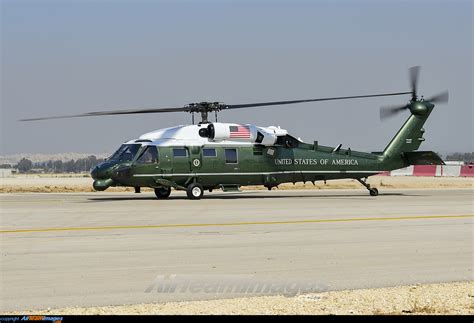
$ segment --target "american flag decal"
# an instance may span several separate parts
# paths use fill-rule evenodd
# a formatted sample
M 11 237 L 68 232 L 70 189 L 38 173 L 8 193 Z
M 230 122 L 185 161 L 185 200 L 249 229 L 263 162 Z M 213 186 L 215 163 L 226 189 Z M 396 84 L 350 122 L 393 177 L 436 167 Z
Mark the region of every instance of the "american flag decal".
M 248 126 L 244 126 L 238 125 L 240 126 L 229 126 L 230 136 L 230 138 L 250 138 L 250 130 Z

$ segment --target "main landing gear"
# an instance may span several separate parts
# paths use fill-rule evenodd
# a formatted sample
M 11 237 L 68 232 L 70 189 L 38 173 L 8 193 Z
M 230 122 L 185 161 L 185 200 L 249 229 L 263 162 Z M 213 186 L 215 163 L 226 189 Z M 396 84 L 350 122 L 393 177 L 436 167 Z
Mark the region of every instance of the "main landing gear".
M 375 188 L 371 188 L 370 184 L 366 183 L 367 179 L 363 180 L 361 179 L 357 179 L 361 184 L 369 190 L 370 196 L 377 196 L 378 194 L 378 189 L 374 187 Z
M 187 186 L 187 187 L 180 186 L 174 187 L 180 190 L 185 190 L 188 198 L 194 200 L 198 200 L 202 198 L 204 191 L 204 189 L 202 185 L 198 183 L 192 183 Z M 161 187 L 156 187 L 154 190 L 155 194 L 158 199 L 166 199 L 170 196 L 171 192 L 171 187 L 165 186 L 159 186 Z
M 186 190 L 187 196 L 189 199 L 198 200 L 202 198 L 204 191 L 204 190 L 201 184 L 197 183 L 192 183 L 190 184 L 189 184 Z

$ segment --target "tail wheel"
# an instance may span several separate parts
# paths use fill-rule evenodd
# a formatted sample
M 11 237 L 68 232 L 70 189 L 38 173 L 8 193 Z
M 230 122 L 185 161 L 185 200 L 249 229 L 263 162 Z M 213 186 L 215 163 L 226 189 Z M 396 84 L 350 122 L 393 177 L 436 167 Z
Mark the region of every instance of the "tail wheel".
M 378 194 L 378 189 L 376 188 L 372 188 L 368 190 L 370 191 L 369 192 L 371 196 L 378 196 L 379 192 Z
M 203 189 L 202 185 L 201 185 L 198 183 L 191 183 L 187 188 L 187 197 L 190 199 L 197 200 L 202 198 L 204 190 Z
M 169 187 L 159 187 L 154 189 L 156 197 L 159 199 L 165 199 L 169 197 L 171 192 L 171 188 Z

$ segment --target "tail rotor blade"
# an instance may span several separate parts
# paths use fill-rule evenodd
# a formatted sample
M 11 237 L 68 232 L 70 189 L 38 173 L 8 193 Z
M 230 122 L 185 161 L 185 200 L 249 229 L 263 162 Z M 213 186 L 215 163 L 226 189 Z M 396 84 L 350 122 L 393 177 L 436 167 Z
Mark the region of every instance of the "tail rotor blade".
M 412 91 L 412 100 L 415 101 L 417 96 L 417 89 L 418 81 L 420 70 L 420 66 L 414 66 L 409 69 L 410 81 L 410 83 Z
M 405 106 L 385 107 L 380 108 L 380 120 L 386 120 L 386 119 L 396 115 L 404 110 L 408 109 L 409 107 L 409 105 L 405 105 Z
M 427 101 L 428 101 L 432 103 L 447 103 L 449 99 L 449 93 L 450 92 L 446 91 L 424 100 Z

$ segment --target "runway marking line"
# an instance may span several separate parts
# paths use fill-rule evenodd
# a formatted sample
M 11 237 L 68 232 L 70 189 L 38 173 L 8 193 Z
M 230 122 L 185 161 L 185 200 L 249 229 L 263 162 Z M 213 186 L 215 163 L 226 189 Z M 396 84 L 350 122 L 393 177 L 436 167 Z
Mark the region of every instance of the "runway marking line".
M 112 226 L 92 227 L 69 227 L 47 228 L 20 229 L 4 230 L 0 230 L 0 234 L 11 233 L 45 232 L 60 231 L 81 231 L 104 230 L 131 229 L 145 229 L 168 228 L 181 228 L 204 227 L 229 226 L 263 225 L 299 224 L 312 223 L 350 222 L 365 221 L 383 221 L 406 220 L 435 219 L 451 219 L 474 218 L 474 215 L 449 215 L 427 216 L 411 216 L 389 217 L 350 218 L 342 219 L 325 219 L 303 220 L 275 221 L 233 222 L 235 223 L 207 223 L 173 224 L 143 225 Z
M 0 203 L 30 203 L 53 202 L 64 202 L 64 200 L 57 199 L 53 199 L 47 200 L 49 199 L 44 199 L 42 200 L 1 200 Z

